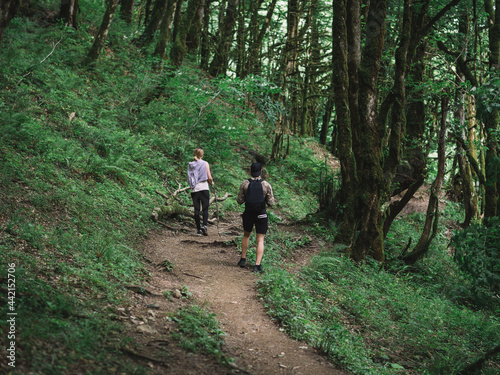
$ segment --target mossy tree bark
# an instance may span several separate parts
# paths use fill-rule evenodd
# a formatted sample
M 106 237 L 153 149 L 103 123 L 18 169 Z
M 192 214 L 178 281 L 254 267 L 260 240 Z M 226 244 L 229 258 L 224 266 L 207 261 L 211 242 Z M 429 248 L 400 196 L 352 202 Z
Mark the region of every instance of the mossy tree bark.
M 485 161 L 486 179 L 485 194 L 485 205 L 484 216 L 486 223 L 492 218 L 500 214 L 500 201 L 499 197 L 500 185 L 500 171 L 498 159 L 499 148 L 498 135 L 499 112 L 497 108 L 492 108 L 491 112 L 486 116 L 485 121 L 486 150 Z M 498 72 L 500 68 L 500 0 L 485 0 L 485 7 L 490 19 L 489 39 L 490 55 L 489 60 L 490 70 L 493 72 Z
M 349 86 L 350 86 L 348 66 L 348 31 L 346 22 L 347 12 L 346 0 L 336 0 L 334 4 L 333 12 L 334 16 L 333 23 L 333 76 L 332 80 L 334 93 L 337 122 L 337 127 L 339 134 L 340 141 L 338 145 L 338 155 L 340 160 L 342 180 L 341 195 L 346 207 L 343 216 L 341 227 L 335 239 L 336 242 L 351 246 L 356 228 L 356 196 L 357 182 L 356 162 L 352 146 L 351 112 L 349 104 Z M 331 216 L 336 216 L 334 212 Z
M 160 31 L 158 39 L 153 55 L 157 57 L 161 60 L 166 60 L 166 52 L 167 46 L 170 40 L 171 28 L 172 21 L 174 10 L 175 10 L 176 0 L 167 0 L 167 7 L 160 27 Z

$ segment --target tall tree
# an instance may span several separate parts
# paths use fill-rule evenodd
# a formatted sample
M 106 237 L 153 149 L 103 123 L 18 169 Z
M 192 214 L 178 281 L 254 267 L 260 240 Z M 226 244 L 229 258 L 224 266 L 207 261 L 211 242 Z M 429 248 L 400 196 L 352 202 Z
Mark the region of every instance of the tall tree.
M 498 135 L 499 111 L 497 106 L 492 106 L 490 111 L 485 116 L 484 122 L 485 124 L 486 146 L 485 164 L 486 172 L 485 203 L 485 207 L 484 216 L 487 221 L 500 213 L 499 206 L 500 202 L 499 197 L 500 183 L 499 179 L 500 175 L 500 163 L 498 160 L 498 144 L 499 146 Z M 485 8 L 489 17 L 489 46 L 490 54 L 489 58 L 490 78 L 491 85 L 498 87 L 500 80 L 498 76 L 500 69 L 500 0 L 485 0 Z
M 119 3 L 119 0 L 107 0 L 107 7 L 100 27 L 93 44 L 85 60 L 84 61 L 84 65 L 91 65 L 95 63 L 98 59 L 101 52 L 103 48 L 117 7 Z

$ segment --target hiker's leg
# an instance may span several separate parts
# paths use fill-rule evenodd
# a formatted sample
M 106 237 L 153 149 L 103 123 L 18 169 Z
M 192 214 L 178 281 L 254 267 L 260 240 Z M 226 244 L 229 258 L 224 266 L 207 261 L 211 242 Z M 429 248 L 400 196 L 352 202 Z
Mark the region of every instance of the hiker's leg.
M 198 230 L 202 229 L 201 228 L 200 223 L 200 201 L 198 192 L 194 192 L 196 193 L 191 193 L 194 209 L 194 217 L 197 229 Z
M 256 236 L 257 245 L 256 252 L 256 261 L 255 265 L 260 265 L 263 257 L 264 249 L 264 237 L 265 235 L 261 233 L 257 233 Z
M 246 258 L 246 255 L 249 243 L 249 239 L 251 234 L 251 232 L 244 231 L 242 242 L 242 246 L 241 244 L 242 249 L 241 254 L 241 258 Z
M 200 191 L 200 197 L 202 205 L 203 226 L 206 226 L 208 221 L 209 212 L 208 212 L 210 197 L 209 190 L 202 190 L 204 191 Z

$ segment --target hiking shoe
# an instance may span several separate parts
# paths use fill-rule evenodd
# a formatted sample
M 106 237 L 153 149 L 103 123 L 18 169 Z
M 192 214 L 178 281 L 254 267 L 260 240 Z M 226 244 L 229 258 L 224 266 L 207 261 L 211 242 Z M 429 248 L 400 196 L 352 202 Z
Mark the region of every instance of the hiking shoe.
M 246 258 L 241 258 L 237 265 L 242 268 L 244 268 L 246 265 Z
M 263 272 L 262 266 L 260 265 L 255 265 L 253 268 L 252 272 L 256 273 L 260 273 Z
M 202 235 L 203 233 L 201 229 L 200 228 L 197 232 L 197 235 Z
M 201 229 L 201 231 L 204 236 L 208 236 L 208 233 L 206 225 L 205 227 L 204 225 Z

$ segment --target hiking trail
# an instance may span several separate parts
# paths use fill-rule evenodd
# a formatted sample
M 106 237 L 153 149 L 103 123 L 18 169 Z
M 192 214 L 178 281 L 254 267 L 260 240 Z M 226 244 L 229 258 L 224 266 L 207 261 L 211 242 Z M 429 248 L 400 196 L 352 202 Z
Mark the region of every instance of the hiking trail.
M 125 349 L 128 354 L 150 366 L 152 374 L 244 374 L 261 375 L 283 374 L 306 375 L 347 374 L 335 367 L 308 345 L 302 342 L 293 340 L 280 330 L 280 326 L 267 315 L 257 293 L 256 283 L 260 276 L 251 272 L 251 264 L 243 269 L 236 265 L 239 259 L 235 237 L 241 233 L 239 213 L 225 215 L 226 219 L 219 224 L 220 236 L 215 225 L 210 226 L 208 236 L 198 236 L 193 233 L 183 234 L 161 229 L 151 233 L 143 247 L 143 252 L 150 274 L 144 290 L 131 291 L 133 301 L 132 305 L 120 309 L 118 313 L 120 319 L 124 321 L 127 328 L 127 335 L 134 338 Z M 228 367 L 205 355 L 189 353 L 179 348 L 170 335 L 177 327 L 167 316 L 181 306 L 187 306 L 194 302 L 203 306 L 215 314 L 225 335 L 224 353 L 235 360 L 234 365 Z M 165 298 L 164 291 L 172 291 L 179 297 L 182 289 L 192 294 L 191 298 Z M 294 266 L 306 262 L 315 248 L 305 250 L 303 255 L 298 255 L 299 259 L 294 259 Z M 165 260 L 174 265 L 170 272 L 164 268 Z M 263 267 L 266 266 L 264 253 Z

